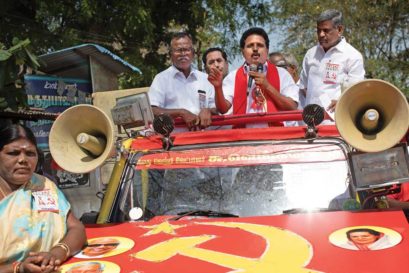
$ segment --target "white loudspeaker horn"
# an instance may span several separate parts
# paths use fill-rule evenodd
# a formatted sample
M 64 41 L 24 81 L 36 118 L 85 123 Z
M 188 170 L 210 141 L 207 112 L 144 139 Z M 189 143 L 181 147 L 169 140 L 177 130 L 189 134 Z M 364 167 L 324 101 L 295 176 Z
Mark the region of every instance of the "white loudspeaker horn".
M 388 149 L 399 143 L 408 130 L 409 122 L 409 106 L 406 98 L 398 88 L 386 81 L 374 79 L 360 81 L 345 90 L 338 101 L 335 112 L 335 119 L 337 128 L 341 136 L 352 146 L 358 150 L 364 152 L 376 152 Z
M 59 115 L 52 126 L 49 137 L 49 141 L 50 151 L 55 162 L 63 169 L 73 173 L 86 173 L 91 171 L 99 166 L 109 157 L 114 146 L 114 130 L 113 125 L 108 116 L 101 110 L 94 106 L 85 104 L 81 104 L 69 108 Z

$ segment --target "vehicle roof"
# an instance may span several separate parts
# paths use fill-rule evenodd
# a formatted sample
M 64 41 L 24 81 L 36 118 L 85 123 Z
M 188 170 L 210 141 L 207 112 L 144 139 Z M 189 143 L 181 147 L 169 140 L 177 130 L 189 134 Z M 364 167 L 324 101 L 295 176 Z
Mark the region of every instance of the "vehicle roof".
M 306 126 L 297 126 L 293 127 L 277 127 L 255 128 L 230 129 L 210 130 L 173 133 L 171 136 L 174 146 L 201 144 L 225 142 L 250 141 L 261 140 L 280 140 L 301 139 L 305 138 Z M 145 150 L 162 149 L 162 136 L 158 135 L 153 135 L 142 138 L 135 138 L 130 147 L 134 150 Z M 335 125 L 322 125 L 317 127 L 318 137 L 339 137 L 340 135 Z M 217 125 L 224 125 L 226 124 L 220 123 Z

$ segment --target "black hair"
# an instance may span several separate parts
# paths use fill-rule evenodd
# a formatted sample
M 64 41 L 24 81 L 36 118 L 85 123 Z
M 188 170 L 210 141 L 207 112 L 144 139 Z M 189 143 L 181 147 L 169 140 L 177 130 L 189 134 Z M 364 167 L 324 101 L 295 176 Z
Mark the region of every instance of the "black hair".
M 269 39 L 267 34 L 263 28 L 257 27 L 252 27 L 244 32 L 241 37 L 240 42 L 240 48 L 243 49 L 245 44 L 245 40 L 251 35 L 259 35 L 263 37 L 265 41 L 267 49 L 269 48 Z
M 357 229 L 352 229 L 347 231 L 346 234 L 348 239 L 350 239 L 350 234 L 356 232 L 367 232 L 375 236 L 380 236 L 381 234 L 381 233 L 372 229 L 366 228 L 355 228 Z
M 32 143 L 33 145 L 37 147 L 37 142 L 35 137 L 32 131 L 27 127 L 21 124 L 9 124 L 9 125 L 0 129 L 0 150 L 2 150 L 4 146 L 10 143 L 19 139 L 26 139 Z
M 338 25 L 343 25 L 343 17 L 342 12 L 339 11 L 334 9 L 330 9 L 322 12 L 317 19 L 317 24 L 322 22 L 331 20 L 333 24 L 334 28 L 340 26 Z
M 20 139 L 26 139 L 34 145 L 36 149 L 38 158 L 37 164 L 35 172 L 42 174 L 42 168 L 44 161 L 44 155 L 42 151 L 37 147 L 37 142 L 33 132 L 32 132 L 30 128 L 18 123 L 14 124 L 10 123 L 5 126 L 0 128 L 0 150 L 2 150 L 4 146 L 13 142 Z
M 207 55 L 212 52 L 217 51 L 221 52 L 222 56 L 227 63 L 228 59 L 227 61 L 227 55 L 225 51 L 222 49 L 218 47 L 212 47 L 208 49 L 203 53 L 202 58 L 203 64 L 206 65 L 206 63 Z

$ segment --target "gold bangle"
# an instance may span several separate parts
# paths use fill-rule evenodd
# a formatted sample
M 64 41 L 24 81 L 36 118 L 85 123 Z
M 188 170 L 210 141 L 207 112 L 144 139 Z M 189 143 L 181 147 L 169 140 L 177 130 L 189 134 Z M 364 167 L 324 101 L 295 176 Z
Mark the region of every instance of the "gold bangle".
M 53 248 L 58 247 L 63 248 L 61 249 L 65 250 L 66 254 L 64 260 L 66 260 L 69 256 L 70 258 L 70 252 L 71 254 L 70 247 L 65 243 L 59 242 L 61 243 L 57 243 Z

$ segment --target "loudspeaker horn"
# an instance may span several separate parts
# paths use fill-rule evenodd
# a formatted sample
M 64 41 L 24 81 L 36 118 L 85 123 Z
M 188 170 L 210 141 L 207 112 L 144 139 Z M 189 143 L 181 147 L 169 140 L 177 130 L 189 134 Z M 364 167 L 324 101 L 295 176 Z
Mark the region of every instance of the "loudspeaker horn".
M 99 166 L 109 157 L 114 146 L 114 130 L 113 125 L 108 116 L 101 110 L 93 105 L 81 104 L 69 108 L 59 115 L 55 121 L 50 131 L 49 140 L 50 151 L 53 158 L 58 165 L 65 170 L 74 173 L 87 173 L 93 170 Z
M 338 101 L 335 112 L 335 118 L 336 126 L 341 136 L 352 146 L 358 150 L 364 152 L 376 152 L 385 150 L 390 148 L 397 144 L 407 132 L 409 124 L 409 106 L 406 98 L 398 88 L 391 84 L 385 81 L 376 79 L 368 79 L 357 83 L 345 90 Z

